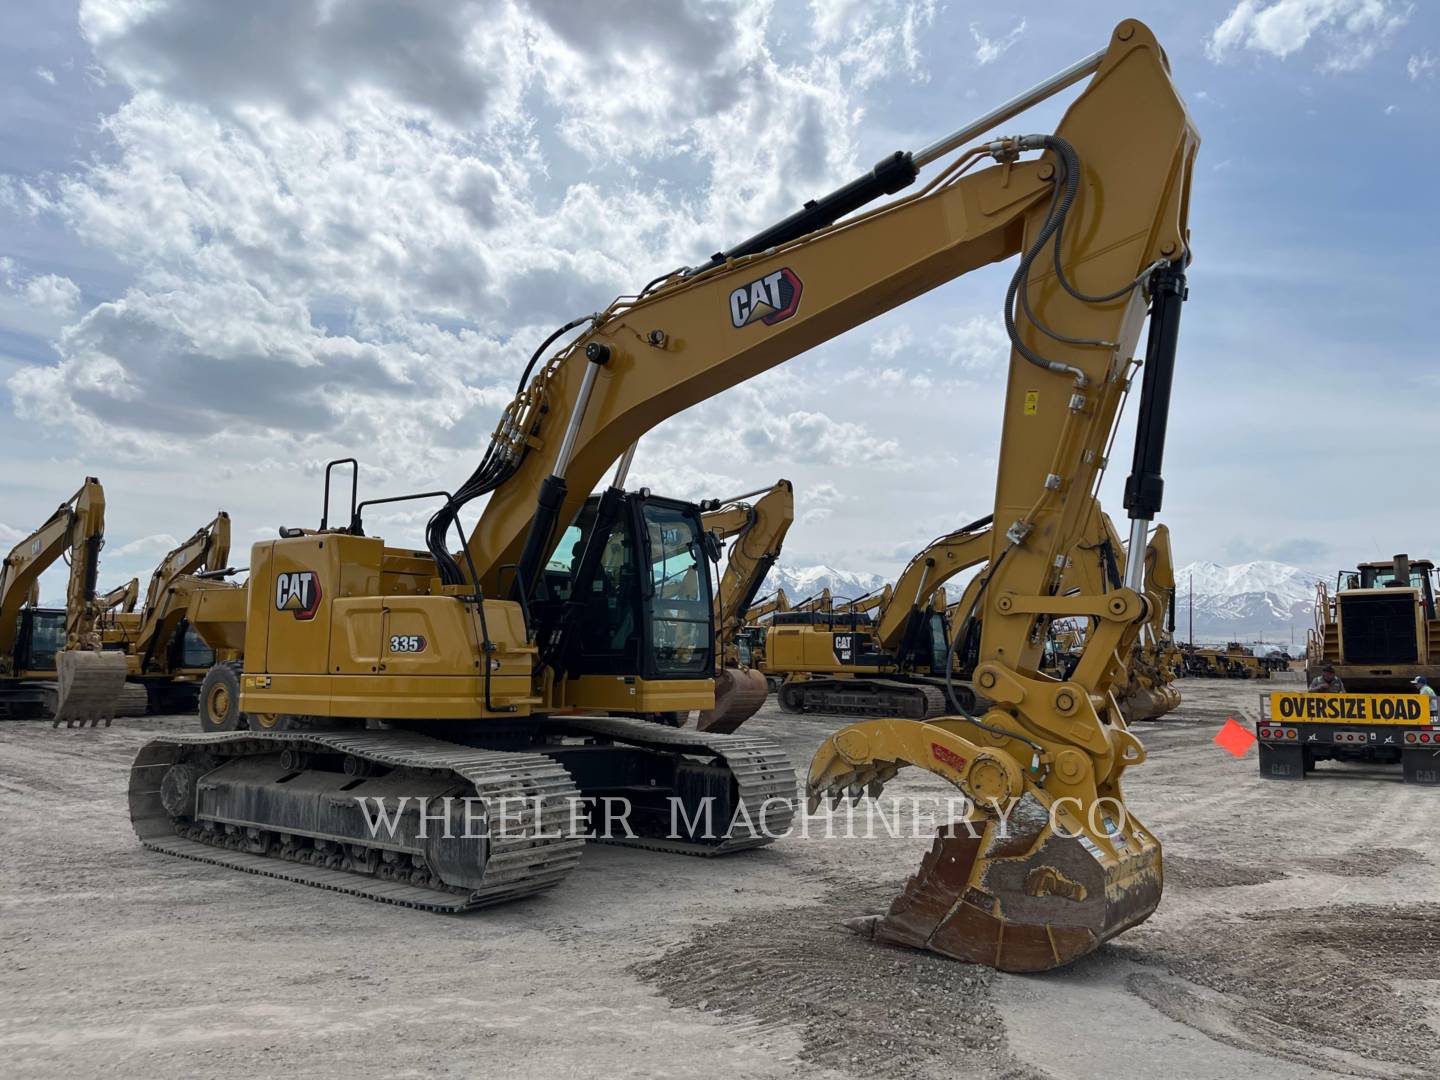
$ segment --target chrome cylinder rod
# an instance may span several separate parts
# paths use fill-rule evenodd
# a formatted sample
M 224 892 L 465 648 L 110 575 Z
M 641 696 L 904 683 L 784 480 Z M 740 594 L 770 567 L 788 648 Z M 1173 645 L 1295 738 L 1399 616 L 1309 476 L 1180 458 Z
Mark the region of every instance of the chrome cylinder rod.
M 1126 558 L 1125 587 L 1143 594 L 1145 582 L 1145 567 L 1148 536 L 1150 521 L 1142 518 L 1135 518 L 1130 521 L 1130 533 Z
M 611 487 L 623 491 L 638 445 L 638 440 L 635 440 L 618 460 Z
M 1042 82 L 1014 97 L 949 135 L 914 153 L 913 162 L 917 169 L 945 156 L 983 134 L 1098 70 L 1107 53 L 1107 49 L 1101 49 L 1080 60 Z

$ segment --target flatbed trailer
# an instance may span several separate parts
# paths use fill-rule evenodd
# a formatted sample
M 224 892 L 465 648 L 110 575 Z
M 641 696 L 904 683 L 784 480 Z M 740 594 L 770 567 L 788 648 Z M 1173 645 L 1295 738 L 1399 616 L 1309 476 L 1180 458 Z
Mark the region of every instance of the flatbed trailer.
M 1262 694 L 1260 717 L 1256 724 L 1262 778 L 1303 781 L 1319 761 L 1331 760 L 1402 766 L 1404 782 L 1440 786 L 1440 699 L 1422 694 L 1343 693 L 1339 694 L 1287 691 Z

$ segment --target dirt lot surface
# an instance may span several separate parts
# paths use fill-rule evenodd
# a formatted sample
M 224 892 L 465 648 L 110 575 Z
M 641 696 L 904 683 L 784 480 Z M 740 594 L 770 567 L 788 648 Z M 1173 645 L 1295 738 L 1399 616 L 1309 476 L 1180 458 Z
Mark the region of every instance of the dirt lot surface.
M 1127 775 L 1130 809 L 1165 842 L 1166 894 L 1155 916 L 1066 971 L 1020 978 L 862 941 L 842 929 L 843 918 L 884 909 L 929 840 L 789 838 L 766 849 L 714 861 L 591 845 L 576 872 L 556 891 L 506 907 L 457 917 L 431 915 L 147 852 L 132 837 L 123 795 L 129 762 L 150 731 L 191 730 L 190 718 L 130 719 L 105 731 L 52 731 L 47 724 L 0 724 L 0 1071 L 9 1076 L 223 1076 L 758 1077 L 1228 1078 L 1435 1077 L 1440 1058 L 1440 791 L 1401 784 L 1397 771 L 1325 766 L 1304 784 L 1261 781 L 1253 754 L 1237 761 L 1210 742 L 1224 717 L 1256 701 L 1257 684 L 1186 680 L 1181 712 L 1140 729 L 1152 758 Z M 838 720 L 789 718 L 768 705 L 751 728 L 782 740 L 800 770 Z M 886 792 L 945 794 L 933 776 L 905 773 Z

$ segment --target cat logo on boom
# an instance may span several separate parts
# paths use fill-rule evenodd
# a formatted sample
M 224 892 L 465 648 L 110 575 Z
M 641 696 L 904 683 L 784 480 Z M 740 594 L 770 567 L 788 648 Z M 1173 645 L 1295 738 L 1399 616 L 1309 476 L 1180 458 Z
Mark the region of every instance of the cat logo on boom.
M 318 609 L 322 593 L 317 574 L 311 570 L 278 573 L 276 580 L 275 607 L 279 611 L 290 611 L 297 620 L 304 621 L 313 619 Z
M 729 298 L 730 312 L 733 326 L 738 329 L 759 322 L 769 326 L 794 316 L 798 309 L 803 287 L 800 278 L 789 268 L 784 268 L 732 290 Z

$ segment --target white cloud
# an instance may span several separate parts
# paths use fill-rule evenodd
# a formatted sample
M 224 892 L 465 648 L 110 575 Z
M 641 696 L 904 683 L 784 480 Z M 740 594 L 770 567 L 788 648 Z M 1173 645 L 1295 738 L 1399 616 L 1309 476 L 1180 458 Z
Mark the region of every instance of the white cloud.
M 23 295 L 26 301 L 48 311 L 67 316 L 75 310 L 79 302 L 81 294 L 79 287 L 67 277 L 53 274 L 44 274 L 30 279 L 23 288 Z
M 52 85 L 56 84 L 56 79 L 54 73 L 46 67 L 41 66 L 36 68 L 34 74 L 42 80 Z
M 909 323 L 899 323 L 878 333 L 871 342 L 870 350 L 872 358 L 885 362 L 893 361 L 914 344 L 914 333 Z
M 1366 66 L 1408 20 L 1413 6 L 1396 0 L 1240 0 L 1209 38 L 1205 49 L 1212 60 L 1220 63 L 1240 49 L 1267 54 L 1282 60 L 1304 49 L 1315 35 L 1326 42 L 1327 54 L 1318 67 L 1328 73 L 1352 72 Z
M 1009 50 L 1023 35 L 1027 27 L 1027 20 L 1022 18 L 1009 32 L 993 40 L 983 33 L 978 23 L 971 23 L 970 31 L 976 43 L 975 58 L 980 65 L 987 65 L 997 60 Z
M 936 334 L 936 347 L 942 354 L 946 354 L 962 369 L 972 372 L 997 373 L 1005 370 L 1009 360 L 1010 344 L 1003 325 L 997 316 L 974 315 L 960 323 L 939 328 Z
M 267 0 L 262 6 L 198 2 L 176 5 L 84 0 L 79 23 L 108 79 L 134 91 L 103 123 L 115 152 L 43 188 L 7 186 L 14 208 L 59 216 L 79 238 L 129 264 L 130 285 L 77 317 L 55 339 L 57 365 L 22 365 L 7 382 L 19 416 L 107 442 L 114 452 L 151 458 L 263 439 L 231 458 L 323 460 L 331 451 L 363 443 L 398 476 L 432 476 L 484 440 L 530 347 L 554 326 L 671 267 L 747 234 L 859 170 L 852 132 L 861 115 L 859 91 L 883 76 L 925 77 L 918 44 L 936 9 L 930 0 L 857 5 L 847 19 L 825 17 L 815 44 L 781 61 L 772 50 L 769 5 L 624 0 L 602 20 L 580 20 L 560 0 L 475 0 L 446 7 L 400 0 L 338 5 L 325 0 Z M 62 278 L 33 288 L 53 305 L 66 302 Z M 683 187 L 658 178 L 683 169 Z
M 160 554 L 166 553 L 178 546 L 179 542 L 174 536 L 162 533 L 157 533 L 138 538 L 117 548 L 112 555 L 119 557 L 126 557 L 151 553 Z
M 13 544 L 25 538 L 29 534 L 0 522 L 0 543 Z
M 1417 81 L 1422 78 L 1434 78 L 1440 62 L 1427 49 L 1418 54 L 1410 56 L 1407 62 L 1407 71 L 1409 78 L 1413 81 Z
M 899 458 L 899 445 L 895 440 L 874 436 L 862 424 L 836 419 L 823 412 L 800 409 L 784 413 L 762 414 L 754 417 L 739 430 L 740 441 L 753 458 L 760 460 L 809 462 L 841 466 Z

